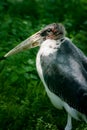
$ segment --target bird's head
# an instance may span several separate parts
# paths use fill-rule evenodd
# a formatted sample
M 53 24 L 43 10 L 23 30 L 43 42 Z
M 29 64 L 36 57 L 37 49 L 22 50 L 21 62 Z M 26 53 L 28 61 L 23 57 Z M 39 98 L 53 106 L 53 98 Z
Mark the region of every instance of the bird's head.
M 54 23 L 52 24 L 51 24 L 47 26 L 42 30 L 41 31 L 40 35 L 41 35 L 42 38 L 43 36 L 43 40 L 50 39 L 58 40 L 59 39 L 64 37 L 65 33 L 65 29 L 63 25 L 62 24 Z
M 57 40 L 63 38 L 65 34 L 65 29 L 63 25 L 62 24 L 54 23 L 52 24 L 51 24 L 47 26 L 33 35 L 28 38 L 24 41 L 22 42 L 14 48 L 11 50 L 6 54 L 5 54 L 4 58 L 5 56 L 5 58 L 9 56 L 17 53 L 21 51 L 26 50 L 30 48 L 33 48 L 37 46 L 40 46 L 42 42 L 48 39 L 52 39 Z

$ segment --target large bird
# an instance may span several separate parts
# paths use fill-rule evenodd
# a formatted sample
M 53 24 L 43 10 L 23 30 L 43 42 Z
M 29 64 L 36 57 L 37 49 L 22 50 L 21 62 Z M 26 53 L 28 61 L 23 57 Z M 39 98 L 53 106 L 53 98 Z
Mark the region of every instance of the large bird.
M 63 25 L 58 23 L 54 23 L 47 26 L 24 41 L 18 45 L 6 54 L 4 57 L 5 58 L 9 56 L 24 50 L 38 46 L 40 46 L 40 48 L 38 52 L 36 60 L 36 64 L 37 70 L 41 79 L 43 83 L 48 96 L 55 107 L 59 109 L 65 109 L 68 115 L 67 119 L 67 123 L 65 127 L 65 130 L 71 130 L 72 128 L 72 120 L 71 122 L 72 117 L 78 120 L 83 120 L 87 123 L 87 76 L 87 58 L 80 49 L 79 49 L 73 44 L 69 38 L 65 37 L 65 29 Z

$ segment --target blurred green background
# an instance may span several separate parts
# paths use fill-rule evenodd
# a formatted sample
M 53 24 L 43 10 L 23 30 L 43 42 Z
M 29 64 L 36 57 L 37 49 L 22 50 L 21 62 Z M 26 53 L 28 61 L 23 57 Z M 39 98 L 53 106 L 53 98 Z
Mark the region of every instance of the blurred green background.
M 42 83 L 40 80 L 36 70 L 35 60 L 37 52 L 39 48 L 38 46 L 37 48 L 26 51 L 16 55 L 10 57 L 6 60 L 0 62 L 0 130 L 63 130 L 66 123 L 67 116 L 65 111 L 60 111 L 53 107 L 48 98 L 45 91 Z M 46 25 L 54 22 L 58 22 L 63 23 L 67 31 L 67 36 L 72 39 L 75 44 L 87 55 L 87 0 L 0 0 L 0 58 L 11 49 L 29 36 L 42 28 Z M 73 119 L 73 130 L 87 130 L 87 125 L 83 122 L 77 122 Z

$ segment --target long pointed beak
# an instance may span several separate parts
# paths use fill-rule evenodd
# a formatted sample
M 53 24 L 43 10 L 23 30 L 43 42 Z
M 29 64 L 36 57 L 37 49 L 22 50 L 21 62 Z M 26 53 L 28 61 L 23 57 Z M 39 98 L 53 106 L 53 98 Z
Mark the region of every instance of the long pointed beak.
M 5 58 L 12 55 L 22 51 L 25 50 L 30 49 L 28 48 L 33 48 L 40 45 L 42 39 L 40 35 L 40 32 L 42 31 L 40 31 L 36 33 L 25 40 L 18 45 L 14 48 L 4 55 Z

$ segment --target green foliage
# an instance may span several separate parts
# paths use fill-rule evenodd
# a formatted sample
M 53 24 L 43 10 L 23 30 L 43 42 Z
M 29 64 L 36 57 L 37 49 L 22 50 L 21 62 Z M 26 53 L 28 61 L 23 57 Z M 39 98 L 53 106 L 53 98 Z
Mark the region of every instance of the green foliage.
M 36 55 L 38 50 L 38 46 L 37 48 L 26 51 L 8 58 L 7 60 L 0 62 L 0 130 L 58 130 L 63 129 L 66 123 L 66 115 L 65 111 L 60 111 L 54 108 L 51 104 L 47 96 L 43 86 L 40 80 L 36 70 L 35 63 Z M 87 0 L 65 0 L 61 2 L 61 0 L 2 0 L 0 3 L 0 58 L 11 49 L 29 36 L 37 31 L 43 27 L 47 24 L 54 22 L 61 22 L 66 26 L 67 34 L 82 51 L 87 54 L 87 14 L 86 15 L 87 9 Z M 74 120 L 74 130 L 87 130 L 87 125 L 83 123 L 81 125 L 78 121 L 77 124 Z

